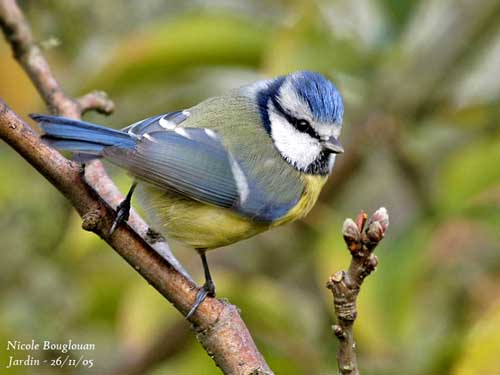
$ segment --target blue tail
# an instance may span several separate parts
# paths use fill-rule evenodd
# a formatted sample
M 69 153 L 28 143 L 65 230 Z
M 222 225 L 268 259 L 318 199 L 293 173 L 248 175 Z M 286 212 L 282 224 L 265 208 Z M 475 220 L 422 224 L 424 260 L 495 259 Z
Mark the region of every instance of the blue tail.
M 134 148 L 136 143 L 135 139 L 126 132 L 121 131 L 82 121 L 75 120 L 63 117 L 46 115 L 32 114 L 29 116 L 34 120 L 38 122 L 44 133 L 43 138 L 54 148 L 97 157 L 101 156 L 103 149 L 108 146 L 113 146 L 123 148 Z

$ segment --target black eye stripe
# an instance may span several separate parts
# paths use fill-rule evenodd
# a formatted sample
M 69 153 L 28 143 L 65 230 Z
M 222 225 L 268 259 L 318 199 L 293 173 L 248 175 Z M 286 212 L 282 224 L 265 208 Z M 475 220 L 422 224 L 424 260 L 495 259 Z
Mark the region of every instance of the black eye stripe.
M 307 120 L 297 119 L 291 116 L 291 118 L 295 120 L 295 123 L 291 122 L 294 127 L 301 132 L 306 133 L 312 137 L 317 139 L 321 139 L 320 138 L 316 131 L 315 131 Z
M 287 121 L 295 127 L 299 131 L 307 134 L 314 138 L 319 140 L 320 138 L 319 134 L 315 131 L 308 121 L 303 119 L 299 119 L 293 116 L 286 112 L 274 95 L 271 99 L 277 111 L 285 117 Z

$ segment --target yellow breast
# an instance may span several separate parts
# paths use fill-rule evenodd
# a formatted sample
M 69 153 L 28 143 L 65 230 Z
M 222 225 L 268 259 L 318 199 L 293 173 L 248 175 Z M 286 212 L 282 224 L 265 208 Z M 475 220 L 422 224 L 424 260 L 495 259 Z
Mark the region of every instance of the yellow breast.
M 305 188 L 302 196 L 296 205 L 287 214 L 277 221 L 269 224 L 255 222 L 228 209 L 204 204 L 183 197 L 177 194 L 159 190 L 151 186 L 142 186 L 143 205 L 148 211 L 155 224 L 155 228 L 167 236 L 175 239 L 195 248 L 212 249 L 228 245 L 253 236 L 270 228 L 284 224 L 305 216 L 313 207 L 326 180 L 327 177 L 304 175 Z
M 142 186 L 142 201 L 154 223 L 154 227 L 166 236 L 177 240 L 197 249 L 212 249 L 225 246 L 253 236 L 269 228 L 269 224 L 256 223 L 228 209 L 212 206 L 188 199 L 174 193 L 161 191 L 151 186 Z
M 307 175 L 303 174 L 301 177 L 305 186 L 303 194 L 298 202 L 290 211 L 277 221 L 272 224 L 273 227 L 285 224 L 292 221 L 302 218 L 308 214 L 316 202 L 318 198 L 322 188 L 327 180 L 327 176 Z

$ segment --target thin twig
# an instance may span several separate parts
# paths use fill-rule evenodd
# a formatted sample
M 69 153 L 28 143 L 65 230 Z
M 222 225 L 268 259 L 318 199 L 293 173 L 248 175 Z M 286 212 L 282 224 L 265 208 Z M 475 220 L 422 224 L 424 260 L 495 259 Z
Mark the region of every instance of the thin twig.
M 332 291 L 337 324 L 332 327 L 334 333 L 339 341 L 339 346 L 337 358 L 340 374 L 345 375 L 359 375 L 355 346 L 353 327 L 357 314 L 356 300 L 364 279 L 378 266 L 378 258 L 372 253 L 384 236 L 389 224 L 388 214 L 385 208 L 379 208 L 369 220 L 364 212 L 359 213 L 355 223 L 352 219 L 346 219 L 343 226 L 343 236 L 352 257 L 350 265 L 347 271 L 339 271 L 330 276 L 326 286 Z
M 111 237 L 107 235 L 115 214 L 109 203 L 115 206 L 122 198 L 99 162 L 90 164 L 85 177 L 80 165 L 65 158 L 55 150 L 44 144 L 36 133 L 13 112 L 4 102 L 0 99 L 0 137 L 14 149 L 68 198 L 83 219 L 83 228 L 99 235 L 185 316 L 197 294 L 197 286 L 164 257 L 154 250 L 147 240 L 152 238 L 146 225 L 136 214 L 131 221 L 133 227 L 140 223 L 139 234 L 128 224 L 120 225 Z M 225 374 L 273 374 L 256 346 L 236 307 L 214 298 L 207 298 L 190 319 L 197 338 Z M 14 0 L 0 0 L 0 25 L 7 40 L 11 44 L 14 55 L 28 74 L 52 113 L 80 119 L 83 109 L 99 109 L 106 113 L 109 108 L 109 102 L 96 97 L 85 96 L 79 101 L 66 96 L 55 79 L 47 62 L 33 39 L 28 23 Z M 169 250 L 164 246 L 163 251 Z
M 89 111 L 94 110 L 100 113 L 105 115 L 109 115 L 113 113 L 114 109 L 114 103 L 109 98 L 105 92 L 101 91 L 93 91 L 77 99 L 76 100 L 77 104 L 82 115 Z

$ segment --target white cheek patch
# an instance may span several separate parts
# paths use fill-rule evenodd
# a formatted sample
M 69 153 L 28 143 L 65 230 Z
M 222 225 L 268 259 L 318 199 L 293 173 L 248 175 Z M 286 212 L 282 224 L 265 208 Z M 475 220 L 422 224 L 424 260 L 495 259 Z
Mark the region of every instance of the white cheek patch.
M 301 133 L 290 124 L 287 120 L 271 109 L 269 112 L 269 117 L 271 124 L 271 136 L 276 147 L 284 158 L 301 170 L 306 170 L 308 166 L 316 160 L 321 153 L 322 149 L 319 141 L 305 133 Z

